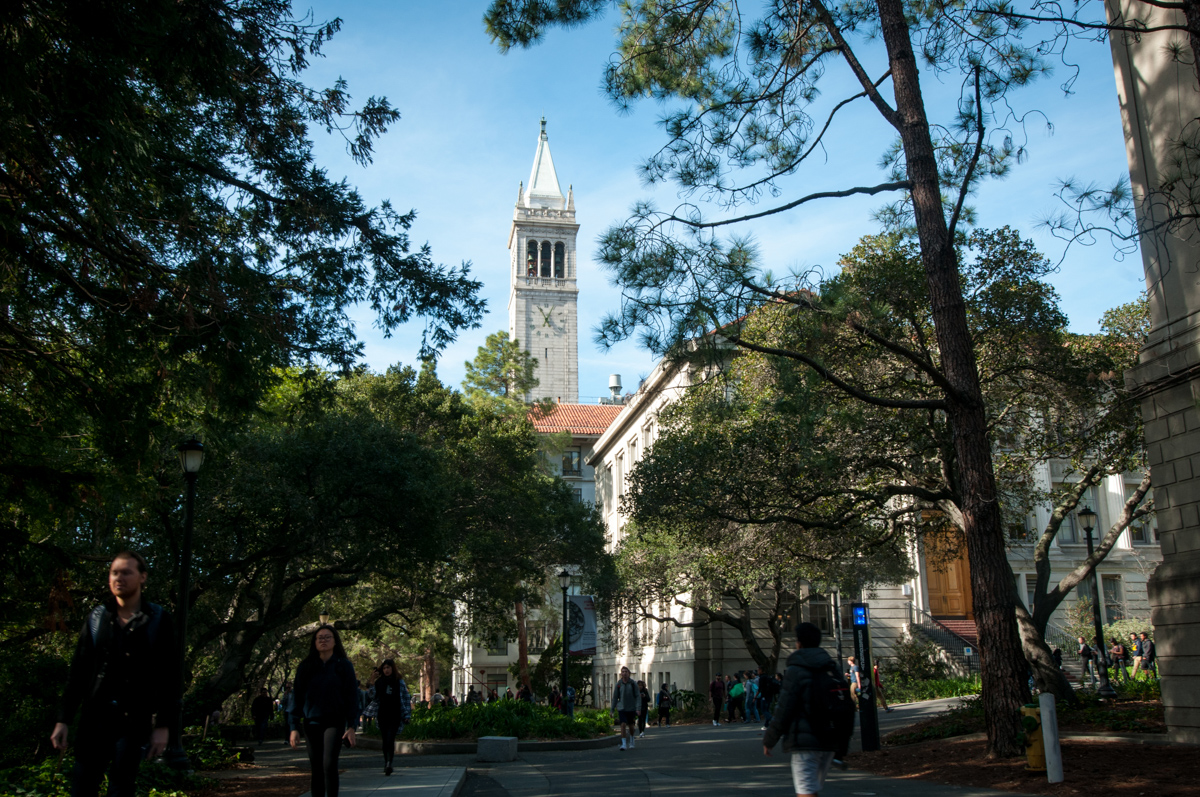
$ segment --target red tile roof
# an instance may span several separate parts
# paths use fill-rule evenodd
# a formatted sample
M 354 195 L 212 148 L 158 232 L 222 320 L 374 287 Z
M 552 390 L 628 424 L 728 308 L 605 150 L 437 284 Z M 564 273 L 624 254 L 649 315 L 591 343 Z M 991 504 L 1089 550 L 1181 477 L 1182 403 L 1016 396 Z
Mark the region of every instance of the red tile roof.
M 561 403 L 553 405 L 553 409 L 547 414 L 541 414 L 535 410 L 528 415 L 536 431 L 548 433 L 566 431 L 583 435 L 600 435 L 604 433 L 624 407 L 619 405 L 581 404 L 573 404 Z

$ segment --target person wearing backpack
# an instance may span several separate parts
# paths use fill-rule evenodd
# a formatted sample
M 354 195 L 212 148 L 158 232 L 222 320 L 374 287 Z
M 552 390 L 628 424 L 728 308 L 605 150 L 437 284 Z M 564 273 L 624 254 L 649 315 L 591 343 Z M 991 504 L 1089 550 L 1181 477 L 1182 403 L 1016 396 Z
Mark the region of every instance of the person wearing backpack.
M 728 695 L 727 723 L 731 724 L 735 722 L 738 713 L 740 712 L 744 722 L 745 716 L 744 704 L 745 694 L 745 688 L 742 678 L 741 673 L 735 673 L 731 682 Z
M 122 551 L 113 558 L 108 573 L 109 599 L 91 611 L 80 632 L 71 661 L 68 680 L 51 740 L 54 749 L 65 750 L 68 742 L 68 725 L 81 708 L 81 717 L 76 733 L 72 797 L 96 797 L 105 773 L 109 774 L 109 797 L 133 797 L 140 760 L 159 757 L 168 743 L 169 727 L 180 711 L 179 664 L 176 636 L 169 613 L 142 597 L 149 572 L 144 558 L 134 551 Z
M 660 728 L 665 720 L 667 727 L 670 727 L 670 712 L 673 700 L 667 684 L 663 683 L 657 697 L 657 724 Z
M 773 747 L 782 739 L 785 752 L 790 752 L 794 787 L 797 797 L 817 797 L 838 752 L 844 752 L 853 729 L 854 711 L 846 681 L 842 678 L 834 661 L 820 646 L 821 632 L 815 624 L 805 622 L 796 626 L 797 650 L 790 655 L 774 714 L 763 738 L 764 755 L 771 756 Z

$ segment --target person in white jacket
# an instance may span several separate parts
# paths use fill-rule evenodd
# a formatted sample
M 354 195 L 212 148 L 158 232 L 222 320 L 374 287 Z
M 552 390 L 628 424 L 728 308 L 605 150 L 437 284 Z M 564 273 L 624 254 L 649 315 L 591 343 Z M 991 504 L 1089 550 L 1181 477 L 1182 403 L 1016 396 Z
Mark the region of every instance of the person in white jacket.
M 621 739 L 620 750 L 631 749 L 635 748 L 634 734 L 641 707 L 641 697 L 640 690 L 637 684 L 631 680 L 630 670 L 626 667 L 621 667 L 620 677 L 615 686 L 612 698 L 612 710 L 618 717 L 621 727 Z

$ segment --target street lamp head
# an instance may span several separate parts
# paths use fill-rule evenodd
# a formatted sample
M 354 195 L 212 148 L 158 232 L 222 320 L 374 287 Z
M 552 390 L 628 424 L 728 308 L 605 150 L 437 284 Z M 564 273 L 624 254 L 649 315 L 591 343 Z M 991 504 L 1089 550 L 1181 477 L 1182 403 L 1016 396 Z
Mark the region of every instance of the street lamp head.
M 1089 506 L 1085 505 L 1082 509 L 1078 510 L 1077 515 L 1084 529 L 1089 532 L 1095 527 L 1096 514 Z
M 190 439 L 178 445 L 176 449 L 179 455 L 181 467 L 185 474 L 196 474 L 200 469 L 204 459 L 204 445 L 193 435 Z
M 330 613 L 328 608 L 323 608 L 319 614 L 319 620 L 320 624 L 325 625 L 329 624 L 330 617 Z
M 569 588 L 571 581 L 571 573 L 565 569 L 557 576 L 561 587 L 564 591 Z

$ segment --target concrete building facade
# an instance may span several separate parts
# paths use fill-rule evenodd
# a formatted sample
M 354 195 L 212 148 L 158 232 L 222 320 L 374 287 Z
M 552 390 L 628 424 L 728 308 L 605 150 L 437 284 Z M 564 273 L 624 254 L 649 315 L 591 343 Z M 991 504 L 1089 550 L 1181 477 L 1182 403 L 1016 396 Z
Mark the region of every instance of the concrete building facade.
M 1162 694 L 1169 733 L 1174 740 L 1200 744 L 1200 411 L 1200 239 L 1194 219 L 1179 216 L 1194 210 L 1200 164 L 1192 163 L 1182 142 L 1196 140 L 1200 106 L 1196 68 L 1191 55 L 1185 13 L 1135 0 L 1105 0 L 1108 19 L 1116 24 L 1139 19 L 1148 31 L 1135 34 L 1114 32 L 1109 37 L 1124 129 L 1152 327 L 1135 369 L 1126 380 L 1141 402 L 1147 451 L 1164 560 L 1150 579 L 1149 595 L 1162 676 Z

